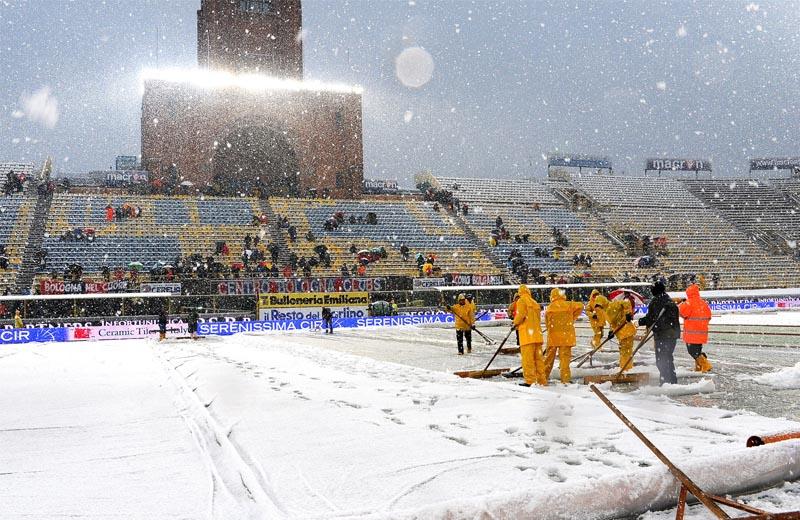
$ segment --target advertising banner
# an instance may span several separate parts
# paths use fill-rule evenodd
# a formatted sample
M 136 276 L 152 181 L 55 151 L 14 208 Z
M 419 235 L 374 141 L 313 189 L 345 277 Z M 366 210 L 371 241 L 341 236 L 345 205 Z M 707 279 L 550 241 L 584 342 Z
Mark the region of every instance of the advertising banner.
M 124 339 L 140 339 L 154 337 L 158 332 L 158 324 L 145 324 L 143 325 L 112 325 L 68 328 L 68 341 L 72 341 Z M 188 335 L 188 326 L 182 322 L 172 322 L 167 325 L 167 330 L 169 335 Z
M 505 283 L 502 275 L 469 274 L 452 273 L 454 274 L 445 275 L 445 280 L 449 280 L 449 285 L 461 286 L 466 285 L 483 286 L 502 285 Z
M 711 161 L 706 159 L 690 159 L 668 158 L 654 158 L 646 160 L 645 170 L 660 170 L 683 171 L 703 171 L 712 172 L 712 167 Z
M 363 189 L 364 193 L 379 194 L 385 194 L 396 193 L 398 190 L 398 184 L 396 180 L 363 179 Z
M 202 336 L 213 335 L 229 335 L 252 332 L 320 330 L 322 326 L 322 319 L 300 320 L 269 321 L 265 320 L 255 321 L 204 323 L 198 324 L 198 334 Z M 430 325 L 435 324 L 454 324 L 454 319 L 451 313 L 421 314 L 378 317 L 366 317 L 334 319 L 334 328 L 381 327 Z M 494 317 L 489 313 L 482 316 L 479 321 L 491 321 Z
M 304 320 L 321 319 L 322 307 L 330 308 L 335 319 L 368 317 L 369 296 L 367 292 L 350 292 L 348 293 L 300 293 L 266 294 L 259 297 L 258 316 L 260 320 Z
M 612 169 L 612 164 L 610 158 L 579 155 L 550 155 L 548 158 L 548 166 L 584 168 L 603 169 Z
M 107 171 L 105 177 L 105 186 L 110 187 L 115 187 L 132 185 L 137 184 L 147 184 L 149 177 L 149 173 L 146 171 L 130 170 L 124 171 Z
M 44 279 L 40 281 L 39 289 L 41 294 L 53 295 L 64 294 L 92 294 L 101 293 L 124 292 L 128 290 L 128 281 L 124 280 L 106 281 L 83 281 L 75 282 Z
M 381 291 L 386 289 L 387 285 L 386 278 L 312 278 L 304 279 L 263 278 L 259 279 L 249 279 L 222 281 L 217 285 L 218 294 L 225 295 L 254 295 L 268 293 L 346 292 L 361 291 Z
M 36 342 L 62 342 L 68 340 L 67 329 L 63 328 L 31 329 L 25 328 L 23 329 L 6 329 L 0 330 L 0 344 L 14 344 Z
M 444 278 L 413 278 L 413 291 L 422 290 L 445 286 L 446 283 Z
M 163 293 L 177 295 L 181 294 L 182 287 L 181 283 L 142 283 L 140 286 L 140 292 L 147 293 Z
M 760 158 L 750 160 L 750 170 L 775 170 L 800 168 L 800 158 Z

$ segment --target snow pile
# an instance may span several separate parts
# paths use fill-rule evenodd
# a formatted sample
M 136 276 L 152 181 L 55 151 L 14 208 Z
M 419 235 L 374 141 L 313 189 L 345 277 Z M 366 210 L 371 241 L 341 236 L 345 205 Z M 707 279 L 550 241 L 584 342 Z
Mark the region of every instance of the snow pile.
M 800 389 L 800 361 L 791 367 L 786 367 L 774 372 L 764 374 L 751 378 L 756 382 L 760 384 L 770 386 L 781 389 Z
M 687 384 L 665 384 L 661 386 L 644 386 L 638 390 L 641 394 L 648 395 L 679 396 L 706 393 L 711 393 L 717 390 L 713 379 L 704 379 L 696 382 Z

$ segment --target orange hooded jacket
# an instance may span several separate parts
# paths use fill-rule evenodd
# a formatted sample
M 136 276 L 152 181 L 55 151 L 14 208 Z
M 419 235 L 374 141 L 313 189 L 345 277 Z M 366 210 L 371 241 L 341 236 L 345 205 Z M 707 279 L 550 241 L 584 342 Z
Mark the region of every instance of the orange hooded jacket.
M 684 320 L 684 325 L 683 340 L 688 344 L 706 344 L 708 341 L 708 334 L 709 324 L 711 317 L 711 311 L 709 306 L 700 296 L 699 286 L 692 284 L 686 289 L 687 299 L 678 306 L 680 315 Z

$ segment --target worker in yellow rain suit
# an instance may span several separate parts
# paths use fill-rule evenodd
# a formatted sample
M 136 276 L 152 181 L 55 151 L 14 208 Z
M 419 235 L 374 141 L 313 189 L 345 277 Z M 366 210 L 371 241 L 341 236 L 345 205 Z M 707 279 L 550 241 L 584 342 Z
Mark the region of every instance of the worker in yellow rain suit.
M 636 327 L 632 322 L 633 314 L 632 306 L 629 300 L 617 300 L 609 302 L 603 295 L 596 297 L 595 302 L 605 311 L 606 319 L 610 329 L 608 335 L 609 339 L 616 336 L 619 343 L 619 358 L 620 368 L 624 367 L 628 370 L 633 367 L 633 364 L 628 362 L 631 358 Z
M 458 354 L 463 356 L 464 352 L 464 340 L 466 337 L 467 351 L 470 354 L 472 350 L 471 343 L 471 333 L 475 320 L 472 304 L 467 301 L 463 293 L 458 295 L 456 304 L 447 308 L 454 316 L 457 342 Z
M 596 305 L 596 297 L 602 294 L 595 288 L 591 293 L 589 300 L 585 307 L 585 312 L 590 321 L 590 325 L 593 331 L 592 347 L 597 348 L 602 342 L 604 329 L 606 322 L 606 318 L 605 311 L 600 307 Z
M 517 294 L 518 298 L 514 301 L 514 315 L 512 328 L 517 331 L 520 347 L 521 361 L 524 383 L 519 384 L 523 386 L 530 386 L 535 383 L 541 385 L 546 385 L 547 381 L 542 353 L 543 338 L 541 330 L 541 307 L 533 298 L 528 287 L 524 284 L 519 287 Z
M 579 302 L 567 301 L 564 293 L 561 289 L 555 288 L 551 290 L 550 302 L 545 311 L 545 319 L 547 330 L 547 350 L 545 360 L 545 373 L 548 378 L 554 364 L 556 351 L 559 353 L 560 379 L 562 383 L 569 384 L 571 377 L 570 369 L 571 351 L 576 343 L 576 339 L 574 323 L 583 311 L 583 305 Z

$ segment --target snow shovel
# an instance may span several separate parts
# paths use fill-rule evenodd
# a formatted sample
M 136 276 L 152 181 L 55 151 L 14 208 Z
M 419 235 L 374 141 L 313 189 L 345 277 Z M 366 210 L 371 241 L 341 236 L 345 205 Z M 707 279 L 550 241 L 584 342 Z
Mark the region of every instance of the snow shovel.
M 584 358 L 576 367 L 577 368 L 581 367 L 586 361 L 591 359 L 594 354 L 596 353 L 620 331 L 622 327 L 624 327 L 627 322 L 619 327 L 613 331 L 612 335 L 601 342 L 596 348 L 589 352 L 577 356 L 570 361 L 573 362 L 579 359 Z
M 508 339 L 515 330 L 516 329 L 512 327 L 504 339 L 503 339 L 498 348 L 483 370 L 467 371 L 461 371 L 453 373 L 463 378 L 488 378 L 509 371 L 509 369 L 497 369 L 489 370 L 489 367 L 505 344 Z
M 478 330 L 476 326 L 472 325 L 472 330 L 478 334 L 481 338 L 483 338 L 487 345 L 492 345 L 496 343 L 497 342 L 493 339 L 487 336 L 479 330 Z
M 614 375 L 606 375 L 584 376 L 584 384 L 595 383 L 602 383 L 608 381 L 615 383 L 647 383 L 649 380 L 649 373 L 644 373 L 624 374 L 624 372 L 632 362 L 635 355 L 641 348 L 652 336 L 652 329 L 654 324 L 659 320 L 665 310 L 662 308 L 651 326 L 646 329 L 644 336 L 633 351 L 630 357 L 622 367 L 618 373 Z

